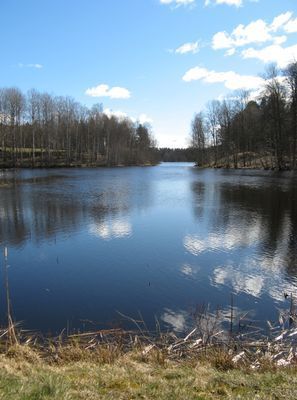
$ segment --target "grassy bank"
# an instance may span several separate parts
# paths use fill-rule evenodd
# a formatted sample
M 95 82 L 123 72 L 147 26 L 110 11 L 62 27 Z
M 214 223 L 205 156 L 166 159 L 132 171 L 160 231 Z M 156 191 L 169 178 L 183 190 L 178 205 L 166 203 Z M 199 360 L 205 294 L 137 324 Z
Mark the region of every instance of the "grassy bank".
M 193 329 L 188 333 L 162 332 L 157 323 L 155 332 L 147 330 L 144 322 L 120 314 L 137 327 L 133 331 L 116 328 L 96 331 L 67 333 L 65 329 L 57 337 L 46 337 L 37 333 L 22 330 L 19 324 L 14 323 L 8 311 L 7 328 L 0 330 L 0 400 L 37 400 L 157 399 L 281 399 L 292 400 L 297 398 L 297 338 L 296 315 L 292 297 L 290 310 L 281 312 L 278 321 L 274 324 L 268 321 L 269 330 L 265 331 L 248 323 L 247 314 L 237 316 L 233 309 L 233 300 L 229 318 L 229 327 L 224 324 L 225 316 L 218 311 L 214 314 L 204 307 L 197 313 Z M 241 324 L 246 325 L 245 330 L 241 329 Z
M 278 331 L 270 341 L 261 339 L 251 341 L 221 331 L 220 335 L 212 329 L 208 336 L 197 327 L 184 337 L 177 337 L 173 332 L 150 337 L 138 331 L 124 331 L 120 329 L 74 334 L 68 336 L 62 333 L 57 338 L 44 338 L 16 331 L 12 325 L 0 334 L 0 400 L 71 400 L 86 399 L 90 400 L 105 399 L 246 399 L 297 399 L 297 366 L 294 343 L 297 332 L 295 328 Z
M 95 399 L 235 399 L 297 399 L 297 371 L 295 367 L 285 368 L 276 368 L 271 365 L 267 365 L 256 371 L 245 368 L 235 368 L 230 364 L 214 358 L 209 360 L 194 360 L 182 359 L 176 362 L 159 356 L 156 352 L 146 356 L 139 350 L 117 355 L 111 359 L 104 359 L 103 354 L 95 354 L 88 351 L 79 351 L 74 347 L 66 349 L 54 360 L 45 359 L 42 355 L 26 346 L 13 346 L 4 354 L 0 358 L 0 398 L 7 400 L 29 400 L 54 399 L 58 400 Z

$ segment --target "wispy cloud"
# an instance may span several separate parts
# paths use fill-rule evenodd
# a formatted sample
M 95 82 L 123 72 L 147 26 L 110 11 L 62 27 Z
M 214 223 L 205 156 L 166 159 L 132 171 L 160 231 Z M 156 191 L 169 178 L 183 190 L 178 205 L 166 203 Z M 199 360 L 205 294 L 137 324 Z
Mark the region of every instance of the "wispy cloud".
M 225 5 L 239 7 L 243 6 L 244 0 L 205 0 L 204 4 L 206 5 L 204 6 L 217 5 Z M 182 5 L 187 6 L 191 5 L 192 6 L 196 4 L 196 0 L 160 0 L 161 5 L 162 4 L 173 5 L 177 7 Z M 259 0 L 246 0 L 255 2 Z
M 213 4 L 214 5 L 221 5 L 223 4 L 231 6 L 239 7 L 243 5 L 243 0 L 206 0 L 205 3 L 206 6 Z
M 195 0 L 160 0 L 161 5 L 162 4 L 178 6 L 185 5 L 183 6 L 193 5 L 195 4 Z
M 19 63 L 18 66 L 20 68 L 26 68 L 41 69 L 43 68 L 43 65 L 38 63 L 28 63 L 30 64 Z
M 178 54 L 185 54 L 190 53 L 194 54 L 198 52 L 199 50 L 199 42 L 197 41 L 195 42 L 189 42 L 182 45 L 175 50 L 175 53 Z
M 223 83 L 226 88 L 233 90 L 244 89 L 249 90 L 257 88 L 263 84 L 263 78 L 251 75 L 240 75 L 233 71 L 222 72 L 218 72 L 199 67 L 194 67 L 186 72 L 182 79 L 186 82 L 196 81 L 200 80 L 206 83 Z
M 228 49 L 225 54 L 225 56 L 231 56 L 235 54 L 236 52 L 235 48 L 230 48 L 232 49 Z
M 90 88 L 88 88 L 85 92 L 86 95 L 93 97 L 108 97 L 112 99 L 128 99 L 132 96 L 129 90 L 125 88 L 119 87 L 111 87 L 111 89 L 108 85 L 104 84 L 100 84 L 100 85 Z

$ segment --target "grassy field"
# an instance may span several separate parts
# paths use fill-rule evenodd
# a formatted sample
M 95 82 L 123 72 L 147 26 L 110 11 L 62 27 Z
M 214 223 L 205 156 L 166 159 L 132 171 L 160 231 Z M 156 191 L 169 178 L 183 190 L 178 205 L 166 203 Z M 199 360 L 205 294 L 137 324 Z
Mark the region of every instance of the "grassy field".
M 142 352 L 133 351 L 125 354 L 119 354 L 110 359 L 91 353 L 69 348 L 63 349 L 63 354 L 50 361 L 28 347 L 16 345 L 0 356 L 0 399 L 11 400 L 39 400 L 44 399 L 67 400 L 128 399 L 197 399 L 297 399 L 297 371 L 296 367 L 284 368 L 278 368 L 268 365 L 256 371 L 246 368 L 235 368 L 230 364 L 218 360 L 210 362 L 193 360 L 170 361 L 153 352 L 149 357 L 144 357 Z

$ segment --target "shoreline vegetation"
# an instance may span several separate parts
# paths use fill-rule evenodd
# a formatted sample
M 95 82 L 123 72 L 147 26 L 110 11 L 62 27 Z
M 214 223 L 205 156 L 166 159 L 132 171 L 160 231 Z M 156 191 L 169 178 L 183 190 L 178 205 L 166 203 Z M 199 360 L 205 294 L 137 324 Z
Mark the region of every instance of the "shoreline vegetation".
M 205 360 L 184 359 L 177 361 L 168 360 L 157 351 L 145 356 L 140 348 L 129 353 L 109 356 L 111 351 L 109 347 L 92 354 L 88 351 L 79 349 L 75 344 L 69 347 L 60 348 L 59 354 L 54 361 L 45 360 L 41 354 L 27 346 L 14 346 L 4 355 L 0 355 L 0 395 L 3 400 L 59 400 L 146 399 L 167 400 L 178 399 L 182 400 L 213 399 L 278 399 L 295 400 L 297 396 L 297 382 L 296 367 L 284 368 L 274 368 L 268 365 L 257 371 L 244 368 L 219 367 L 222 361 L 212 362 Z M 217 360 L 223 360 L 224 356 L 217 353 Z
M 266 71 L 262 78 L 262 86 L 253 91 L 238 91 L 222 99 L 209 102 L 204 110 L 194 115 L 191 126 L 191 147 L 196 150 L 196 161 L 198 165 L 219 168 L 255 168 L 279 170 L 295 170 L 297 166 L 297 62 L 293 62 L 283 70 L 277 69 L 275 65 L 271 65 Z
M 27 169 L 52 169 L 71 168 L 69 169 L 76 168 L 101 168 L 110 167 L 117 168 L 135 166 L 141 167 L 145 167 L 154 166 L 158 164 L 157 162 L 129 163 L 125 164 L 120 164 L 108 165 L 105 161 L 93 163 L 77 163 L 73 162 L 67 163 L 62 162 L 58 163 L 59 162 L 54 162 L 50 164 L 46 163 L 37 163 L 33 166 L 30 161 L 28 163 L 24 162 L 21 164 L 14 165 L 10 164 L 0 164 L 0 171 L 10 170 Z
M 237 321 L 235 315 L 231 314 L 230 329 L 221 329 L 221 316 L 204 310 L 196 316 L 196 326 L 187 334 L 177 335 L 173 332 L 162 332 L 157 328 L 155 333 L 146 331 L 144 321 L 134 321 L 136 330 L 113 329 L 79 333 L 67 335 L 64 330 L 58 337 L 47 338 L 20 329 L 10 321 L 7 329 L 1 330 L 0 373 L 0 397 L 6 400 L 77 399 L 129 399 L 133 398 L 154 399 L 217 399 L 234 398 L 253 399 L 295 399 L 297 395 L 297 358 L 295 344 L 297 329 L 293 325 L 289 326 L 285 315 L 281 316 L 280 321 L 276 326 L 270 325 L 270 337 L 261 336 L 258 331 L 253 329 L 250 335 L 237 331 L 236 326 L 244 321 L 242 317 Z M 293 316 L 287 313 L 288 319 Z
M 173 329 L 165 331 L 156 319 L 155 330 L 149 330 L 141 316 L 135 319 L 118 312 L 122 322 L 130 327 L 71 332 L 67 329 L 63 329 L 58 336 L 47 336 L 21 328 L 21 324 L 16 323 L 13 318 L 8 269 L 8 250 L 5 246 L 3 270 L 6 317 L 6 327 L 0 329 L 0 398 L 7 400 L 92 399 L 129 399 L 133 398 L 154 399 L 223 399 L 227 398 L 297 399 L 297 323 L 296 300 L 293 295 L 283 294 L 290 299 L 287 309 L 279 310 L 278 322 L 267 321 L 267 329 L 259 328 L 256 321 L 251 320 L 249 312 L 241 312 L 234 306 L 234 296 L 231 292 L 229 307 L 211 313 L 209 305 L 198 305 L 193 313 L 185 331 L 178 333 Z
M 280 169 L 275 158 L 272 154 L 259 154 L 252 152 L 247 153 L 240 153 L 236 154 L 236 161 L 227 157 L 223 157 L 215 161 L 213 160 L 208 163 L 200 164 L 197 161 L 195 164 L 196 167 L 204 168 L 225 169 L 248 170 L 248 169 L 253 170 L 280 171 L 278 172 L 287 171 L 297 171 L 297 168 L 292 168 L 288 162 L 284 162 L 286 163 Z
M 280 312 L 279 321 L 275 324 L 267 321 L 269 334 L 265 333 L 249 320 L 248 313 L 242 314 L 236 313 L 231 294 L 231 303 L 229 312 L 217 311 L 212 314 L 207 306 L 201 306 L 194 315 L 192 328 L 186 333 L 177 334 L 173 331 L 162 332 L 157 322 L 155 331 L 149 331 L 142 319 L 136 320 L 121 314 L 135 328 L 128 330 L 117 328 L 86 332 L 68 333 L 65 329 L 57 337 L 47 337 L 23 329 L 12 321 L 8 279 L 6 279 L 7 321 L 7 328 L 0 330 L 0 397 L 6 400 L 87 399 L 129 399 L 133 398 L 154 399 L 222 399 L 229 398 L 258 399 L 295 399 L 297 395 L 297 353 L 296 348 L 297 330 L 295 322 L 296 316 L 292 295 L 289 310 Z
M 0 88 L 0 168 L 19 168 L 52 167 L 138 165 L 153 164 L 157 162 L 155 141 L 152 135 L 150 125 L 132 120 L 127 117 L 104 113 L 102 104 L 97 104 L 89 109 L 69 97 L 55 96 L 48 93 L 42 93 L 33 89 L 25 94 L 15 87 L 9 88 Z
M 71 98 L 42 93 L 33 89 L 24 95 L 18 88 L 0 88 L 0 169 L 19 168 L 103 167 L 157 165 L 160 161 L 179 162 L 194 162 L 201 167 L 243 169 L 259 169 L 284 171 L 297 169 L 297 61 L 281 71 L 272 65 L 263 76 L 263 85 L 256 91 L 240 91 L 221 100 L 215 100 L 207 104 L 204 111 L 195 114 L 191 124 L 190 147 L 182 149 L 158 148 L 149 124 L 143 123 L 110 113 L 106 116 L 100 103 L 89 109 Z

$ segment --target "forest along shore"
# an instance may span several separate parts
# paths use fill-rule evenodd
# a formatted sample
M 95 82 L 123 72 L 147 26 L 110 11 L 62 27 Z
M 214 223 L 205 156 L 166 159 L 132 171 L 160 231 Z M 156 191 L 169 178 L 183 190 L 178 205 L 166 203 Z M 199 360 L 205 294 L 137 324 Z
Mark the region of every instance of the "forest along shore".
M 45 161 L 35 162 L 33 166 L 31 159 L 29 159 L 19 163 L 8 162 L 1 164 L 0 162 L 0 170 L 4 171 L 7 170 L 14 170 L 23 168 L 26 169 L 38 169 L 71 168 L 96 168 L 111 167 L 115 168 L 135 166 L 140 167 L 145 167 L 154 166 L 159 163 L 156 161 L 141 163 L 112 164 L 108 164 L 106 159 L 92 163 L 88 163 L 72 162 L 68 163 L 64 161 L 59 161 L 56 159 L 52 161 Z M 0 184 L 1 187 L 1 181 Z
M 17 88 L 0 88 L 0 168 L 23 167 L 56 167 L 89 166 L 143 165 L 156 163 L 156 157 L 155 142 L 149 125 L 133 121 L 127 117 L 118 117 L 114 115 L 106 115 L 101 104 L 95 105 L 90 109 L 68 97 L 57 96 L 32 90 L 25 94 Z
M 267 169 L 290 170 L 297 168 L 297 62 L 293 62 L 284 69 L 280 70 L 274 66 L 269 67 L 261 80 L 261 86 L 255 91 L 238 91 L 221 100 L 213 100 L 207 104 L 204 110 L 194 115 L 191 132 L 191 146 L 196 149 L 196 161 L 198 165 L 203 166 L 234 168 L 262 168 Z
M 239 153 L 235 155 L 235 159 L 232 157 L 222 157 L 216 160 L 211 160 L 207 163 L 202 164 L 202 165 L 197 162 L 194 166 L 204 168 L 231 169 L 243 169 L 266 170 L 289 171 L 296 171 L 297 167 L 292 166 L 288 160 L 280 168 L 278 165 L 275 157 L 272 153 L 263 154 L 252 152 L 246 152 L 244 153 Z

